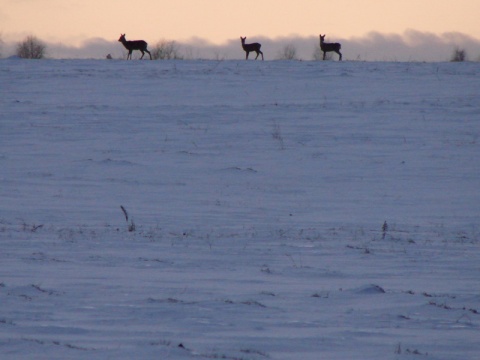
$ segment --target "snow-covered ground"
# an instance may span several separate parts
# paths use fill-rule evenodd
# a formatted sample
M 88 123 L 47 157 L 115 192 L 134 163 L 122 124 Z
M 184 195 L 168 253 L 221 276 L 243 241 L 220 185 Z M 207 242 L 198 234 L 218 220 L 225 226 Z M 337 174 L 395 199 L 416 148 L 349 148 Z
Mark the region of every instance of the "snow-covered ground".
M 31 61 L 0 60 L 0 350 L 2 359 L 197 359 L 480 359 L 480 68 L 478 63 L 405 63 L 238 61 L 128 61 L 58 60 Z

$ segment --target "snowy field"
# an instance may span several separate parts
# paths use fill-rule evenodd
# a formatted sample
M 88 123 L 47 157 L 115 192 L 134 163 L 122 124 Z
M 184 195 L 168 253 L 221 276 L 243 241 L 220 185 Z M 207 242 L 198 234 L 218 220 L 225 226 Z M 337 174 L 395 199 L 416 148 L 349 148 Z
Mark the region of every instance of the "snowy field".
M 0 350 L 2 359 L 313 359 L 407 359 L 480 360 L 480 68 L 478 63 L 372 63 L 356 62 L 210 61 L 0 60 Z

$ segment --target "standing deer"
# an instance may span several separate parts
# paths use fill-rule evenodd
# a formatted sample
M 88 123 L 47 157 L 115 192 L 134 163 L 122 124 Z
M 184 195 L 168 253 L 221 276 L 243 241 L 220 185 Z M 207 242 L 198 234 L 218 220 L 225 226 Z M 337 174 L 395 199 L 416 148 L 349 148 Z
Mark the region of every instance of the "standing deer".
M 150 60 L 152 60 L 152 58 L 151 54 L 147 49 L 147 44 L 148 43 L 143 40 L 126 41 L 125 34 L 121 34 L 121 35 L 118 41 L 121 42 L 128 51 L 127 60 L 130 58 L 131 59 L 132 52 L 133 50 L 137 50 L 141 51 L 142 55 L 140 59 L 144 58 L 144 53 L 146 52 L 150 55 Z
M 242 45 L 243 50 L 246 52 L 246 60 L 248 60 L 249 53 L 252 52 L 256 52 L 257 55 L 255 59 L 256 60 L 261 53 L 262 59 L 263 61 L 264 59 L 263 53 L 264 52 L 260 51 L 261 45 L 262 44 L 258 43 L 245 44 L 246 37 L 240 37 Z
M 336 52 L 339 56 L 339 61 L 343 60 L 342 59 L 342 54 L 340 53 L 341 45 L 340 43 L 325 43 L 324 41 L 325 35 L 320 35 L 320 47 L 322 52 L 323 50 L 323 60 L 325 60 L 326 53 L 329 52 Z

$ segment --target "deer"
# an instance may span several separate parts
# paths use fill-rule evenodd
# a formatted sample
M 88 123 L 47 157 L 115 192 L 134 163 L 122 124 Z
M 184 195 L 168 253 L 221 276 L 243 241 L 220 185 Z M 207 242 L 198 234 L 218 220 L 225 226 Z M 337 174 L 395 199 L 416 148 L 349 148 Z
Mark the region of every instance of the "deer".
M 325 60 L 326 54 L 328 52 L 336 52 L 339 56 L 339 61 L 343 60 L 342 59 L 342 55 L 340 51 L 341 47 L 341 43 L 326 43 L 325 44 L 324 39 L 326 35 L 320 35 L 320 48 L 322 52 L 323 50 L 323 60 Z
M 255 43 L 247 44 L 245 43 L 246 37 L 240 37 L 242 45 L 243 50 L 246 52 L 246 60 L 248 60 L 249 54 L 251 52 L 256 52 L 257 55 L 255 59 L 256 61 L 258 57 L 261 53 L 262 59 L 263 61 L 264 59 L 263 53 L 264 52 L 260 51 L 261 45 L 260 43 Z
M 142 55 L 140 58 L 141 60 L 144 56 L 145 52 L 149 54 L 150 58 L 151 61 L 152 59 L 151 53 L 147 50 L 147 44 L 148 43 L 143 40 L 126 41 L 125 34 L 121 34 L 120 39 L 119 37 L 118 41 L 121 42 L 128 51 L 127 60 L 130 58 L 131 59 L 132 52 L 133 50 L 137 50 L 141 51 Z

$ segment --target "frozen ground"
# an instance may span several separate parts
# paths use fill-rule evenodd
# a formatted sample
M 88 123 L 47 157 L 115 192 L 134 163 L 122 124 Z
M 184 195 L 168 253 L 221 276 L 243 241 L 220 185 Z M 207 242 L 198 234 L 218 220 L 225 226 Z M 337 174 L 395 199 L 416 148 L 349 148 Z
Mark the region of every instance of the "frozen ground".
M 183 61 L 178 62 L 59 60 L 32 61 L 0 60 L 0 349 L 2 359 L 449 359 L 480 359 L 480 138 L 480 68 L 477 63 L 422 63 Z

